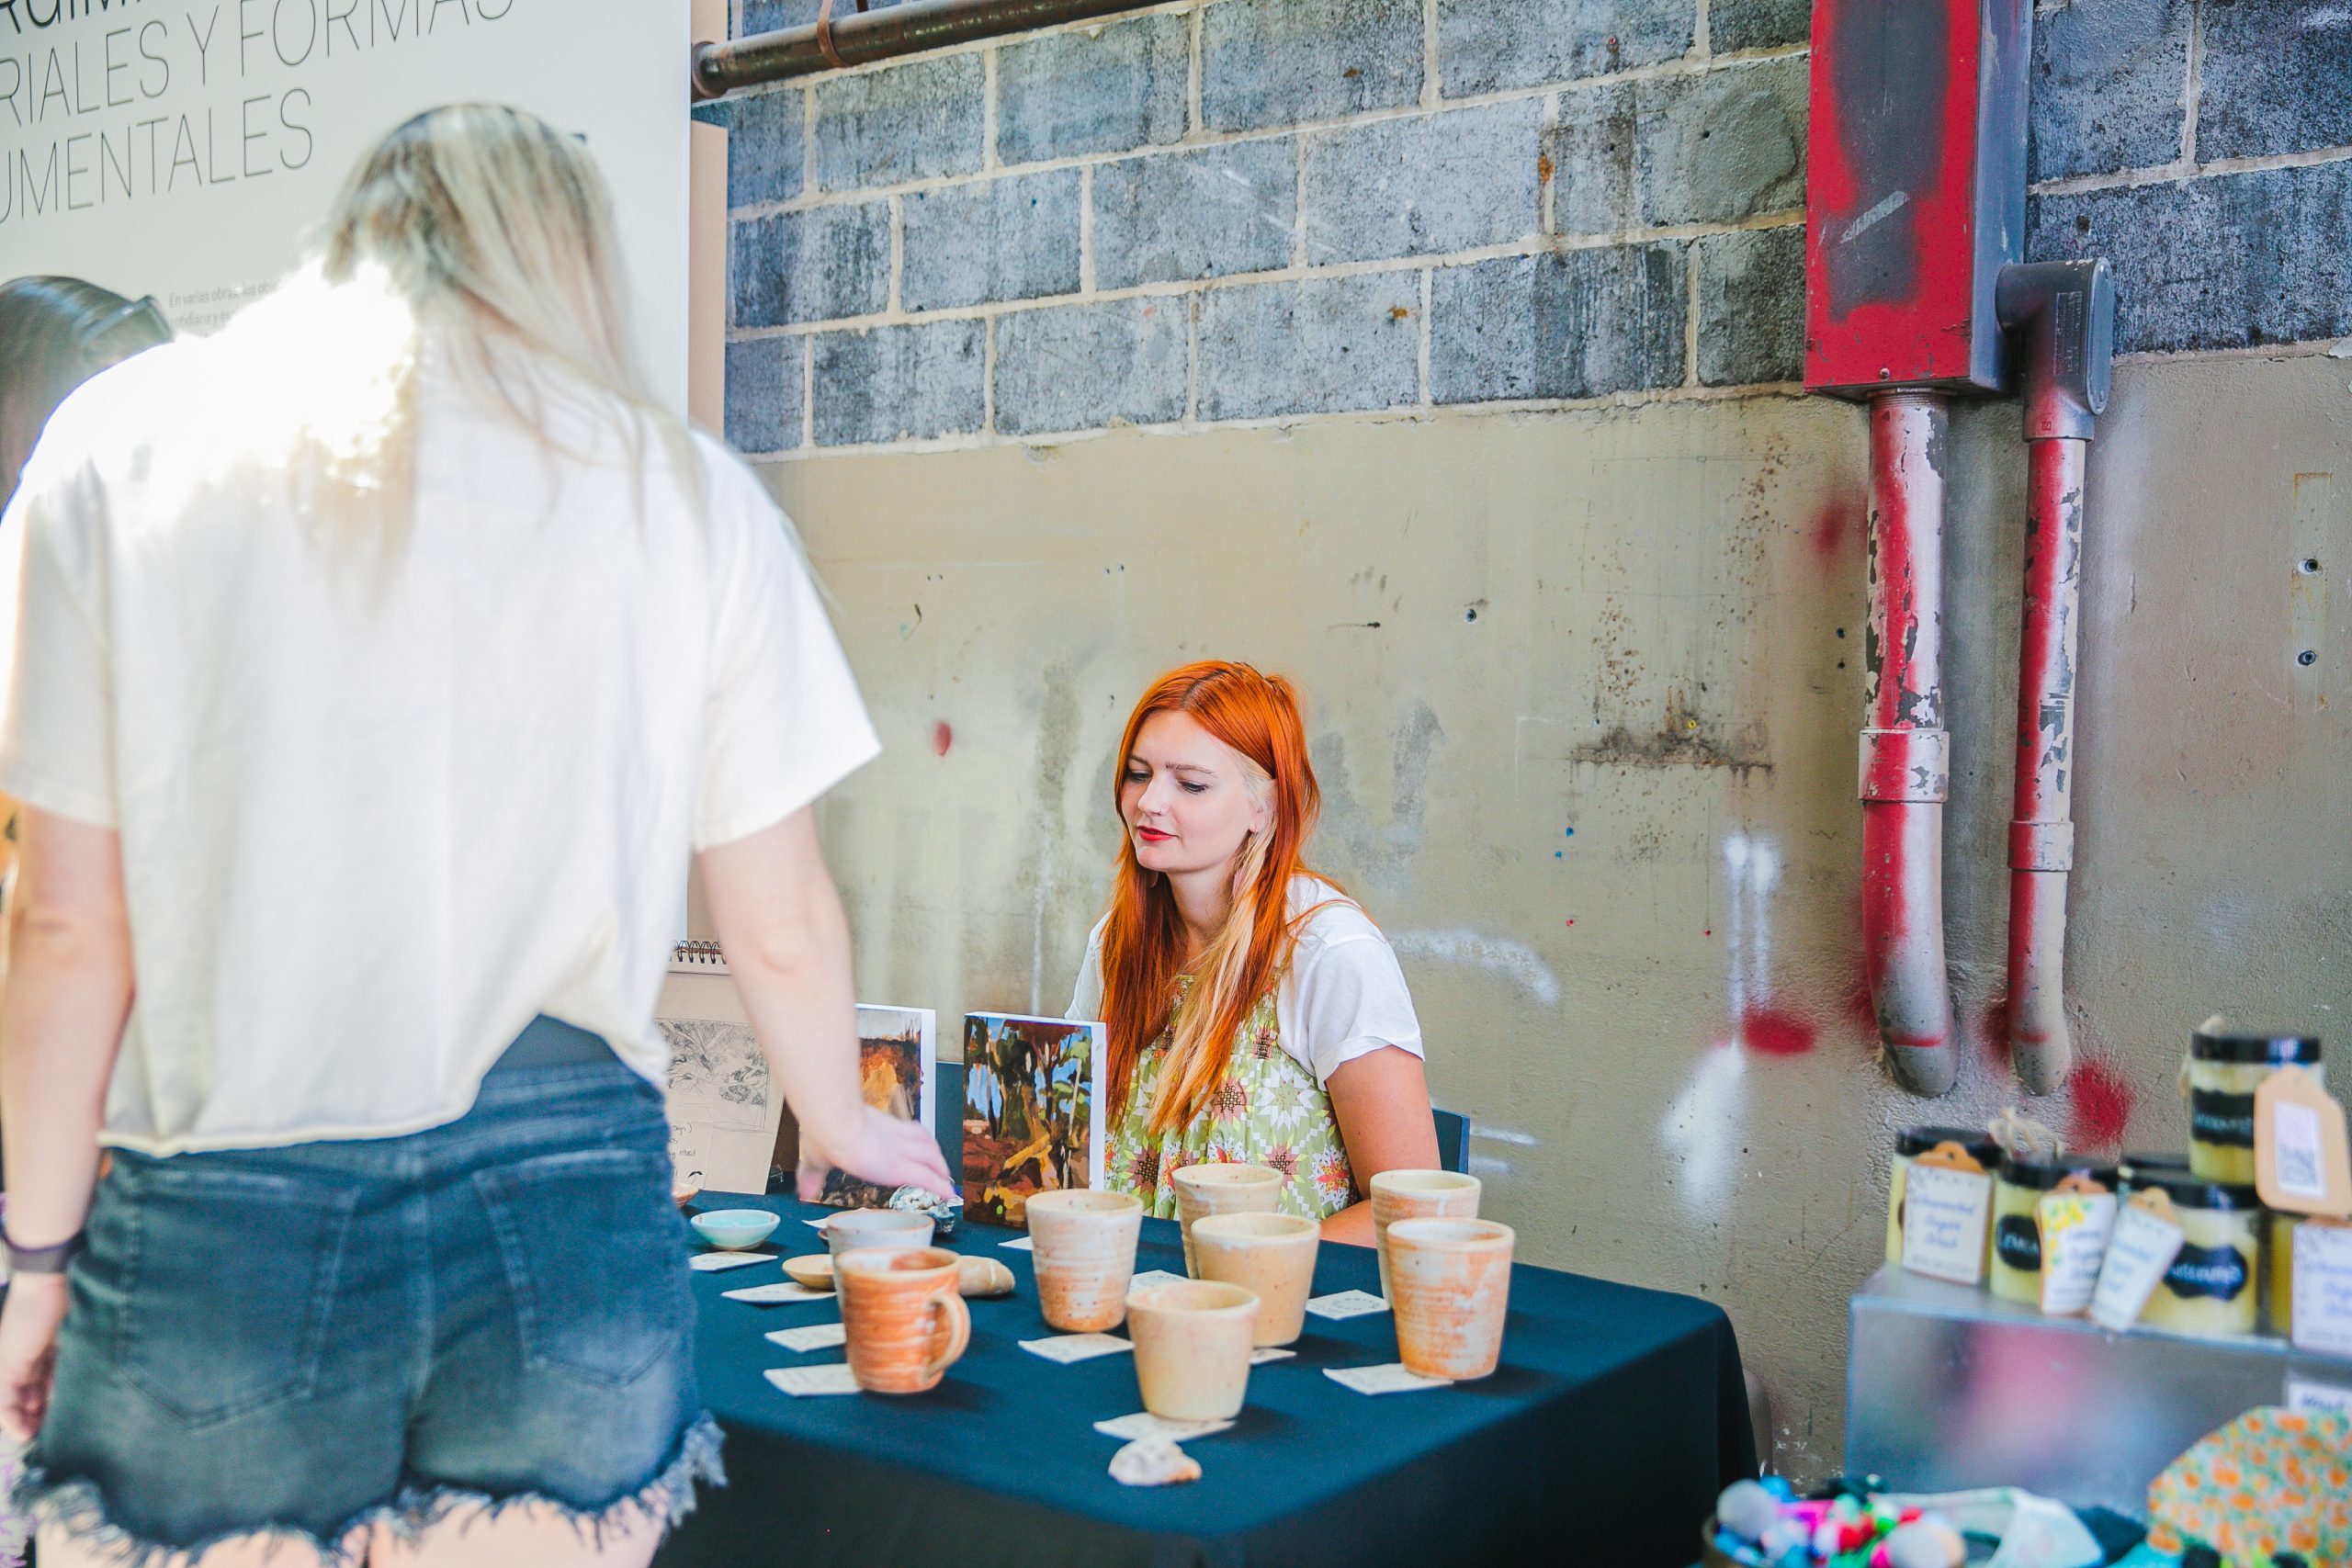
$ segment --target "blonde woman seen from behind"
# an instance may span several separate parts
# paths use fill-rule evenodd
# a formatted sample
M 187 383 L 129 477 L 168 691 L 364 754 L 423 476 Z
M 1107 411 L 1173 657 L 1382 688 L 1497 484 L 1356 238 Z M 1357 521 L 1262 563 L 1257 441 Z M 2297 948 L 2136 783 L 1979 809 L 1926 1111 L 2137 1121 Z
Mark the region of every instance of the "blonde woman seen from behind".
M 1152 1213 L 1174 1215 L 1173 1172 L 1189 1164 L 1233 1161 L 1270 1166 L 1285 1175 L 1282 1208 L 1322 1222 L 1325 1238 L 1368 1246 L 1374 1241 L 1367 1184 L 1380 1170 L 1435 1167 L 1437 1149 L 1417 1016 L 1393 951 L 1363 910 L 1303 861 L 1320 800 L 1291 684 L 1239 662 L 1202 661 L 1163 675 L 1138 703 L 1123 739 L 1114 804 L 1125 831 L 1109 911 L 1091 935 L 1070 1016 L 1106 1021 L 1110 1073 L 1108 1185 L 1141 1195 Z
M 887 1185 L 950 1186 L 928 1133 L 867 1111 L 858 1092 L 847 930 L 811 824 L 810 804 L 878 748 L 788 526 L 747 469 L 664 412 L 638 371 L 600 176 L 576 141 L 514 110 L 462 106 L 419 116 L 369 154 L 339 198 L 318 262 L 211 340 L 155 350 L 87 385 L 55 415 L 0 529 L 9 602 L 24 606 L 6 649 L 0 786 L 26 802 L 24 858 L 0 1002 L 0 1080 L 13 1283 L 0 1316 L 0 1428 L 33 1443 L 17 1500 L 39 1515 L 42 1568 L 156 1554 L 176 1563 L 643 1564 L 718 1461 L 694 1378 L 684 1228 L 671 1198 L 656 1003 L 694 853 L 740 990 L 808 1156 Z

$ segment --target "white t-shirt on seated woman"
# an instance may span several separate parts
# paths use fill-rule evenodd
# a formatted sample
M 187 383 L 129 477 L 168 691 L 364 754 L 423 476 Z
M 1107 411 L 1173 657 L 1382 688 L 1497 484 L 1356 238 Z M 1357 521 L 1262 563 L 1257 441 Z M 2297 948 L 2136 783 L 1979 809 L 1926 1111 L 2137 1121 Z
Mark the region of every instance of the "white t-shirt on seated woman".
M 1290 964 L 1279 979 L 1276 991 L 1277 1027 L 1282 1049 L 1323 1085 L 1346 1062 L 1390 1045 L 1424 1056 L 1421 1032 L 1408 987 L 1392 947 L 1363 910 L 1314 876 L 1294 876 L 1288 892 L 1288 912 L 1293 920 L 1313 908 L 1300 931 Z M 1100 1019 L 1102 1009 L 1102 943 L 1107 916 L 1092 929 L 1068 1017 L 1084 1020 Z
M 879 750 L 845 660 L 783 516 L 746 467 L 703 437 L 699 501 L 649 436 L 641 482 L 619 431 L 573 406 L 552 450 L 435 372 L 421 378 L 413 519 L 395 541 L 356 536 L 293 509 L 286 483 L 235 457 L 234 364 L 216 339 L 155 349 L 88 383 L 54 417 L 0 528 L 0 601 L 17 613 L 0 645 L 0 789 L 46 811 L 119 830 L 135 953 L 135 1003 L 107 1100 L 104 1142 L 153 1154 L 401 1134 L 460 1118 L 503 1047 L 539 1012 L 603 1035 L 636 1071 L 659 1083 L 668 1056 L 651 1020 L 681 917 L 689 851 L 741 839 L 799 810 Z

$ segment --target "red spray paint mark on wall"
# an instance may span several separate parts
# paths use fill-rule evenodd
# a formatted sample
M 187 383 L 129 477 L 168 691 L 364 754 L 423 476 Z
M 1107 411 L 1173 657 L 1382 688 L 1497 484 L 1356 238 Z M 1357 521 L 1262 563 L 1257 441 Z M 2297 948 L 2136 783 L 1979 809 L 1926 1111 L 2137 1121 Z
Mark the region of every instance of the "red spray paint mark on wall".
M 954 738 L 952 728 L 947 721 L 942 720 L 935 724 L 933 739 L 935 753 L 942 758 L 947 755 L 953 744 Z
M 1859 540 L 1861 508 L 1850 502 L 1836 502 L 1825 506 L 1816 513 L 1810 527 L 1808 541 L 1816 558 L 1825 563 L 1836 561 L 1846 550 L 1850 542 Z
M 1768 1006 L 1747 1008 L 1739 1021 L 1739 1039 L 1750 1050 L 1764 1056 L 1799 1056 L 1813 1049 L 1817 1035 L 1812 1022 L 1788 1010 Z
M 2070 1144 L 2076 1148 L 2107 1154 L 2119 1153 L 2136 1098 L 2130 1085 L 2111 1062 L 2098 1056 L 2086 1056 L 2075 1066 L 2068 1080 L 2067 1093 L 2071 1108 Z
M 1979 1043 L 1985 1059 L 1995 1066 L 2006 1069 L 2011 1062 L 2012 1052 L 2010 1007 L 2006 994 L 1988 999 L 1982 1011 L 1979 1023 Z

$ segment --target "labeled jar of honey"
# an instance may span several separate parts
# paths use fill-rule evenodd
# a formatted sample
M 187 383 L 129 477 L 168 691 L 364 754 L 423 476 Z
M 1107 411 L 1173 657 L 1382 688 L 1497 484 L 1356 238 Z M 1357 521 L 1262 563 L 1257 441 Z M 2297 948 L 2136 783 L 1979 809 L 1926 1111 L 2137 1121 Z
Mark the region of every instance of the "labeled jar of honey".
M 2086 1157 L 2064 1156 L 2047 1159 L 2006 1156 L 2001 1160 L 1994 1187 L 1988 1282 L 1994 1295 L 2038 1308 L 2041 1300 L 2042 1249 L 2038 1209 L 2041 1200 L 2071 1176 L 2081 1176 L 2112 1192 L 2118 1182 L 2116 1168 Z
M 2190 1169 L 2204 1181 L 2243 1186 L 2255 1180 L 2254 1097 L 2263 1082 L 2281 1067 L 2297 1065 L 2324 1081 L 2319 1038 L 2237 1032 L 2216 1017 L 2193 1032 L 2188 1067 L 2191 1128 Z
M 1903 1250 L 1903 1209 L 1908 1170 L 1913 1158 L 1948 1142 L 1962 1145 L 1988 1173 L 1996 1168 L 2002 1152 L 1998 1144 L 1982 1130 L 1925 1125 L 1902 1129 L 1896 1134 L 1892 1163 L 1886 1235 L 1886 1261 L 1900 1267 Z
M 2148 1301 L 2140 1321 L 2148 1326 L 2208 1339 L 2252 1336 L 2257 1325 L 2264 1212 L 2253 1186 L 2210 1182 L 2191 1175 L 2149 1170 L 2135 1174 L 2134 1189 L 2157 1189 L 2167 1194 L 2185 1236 L 2182 1248 Z

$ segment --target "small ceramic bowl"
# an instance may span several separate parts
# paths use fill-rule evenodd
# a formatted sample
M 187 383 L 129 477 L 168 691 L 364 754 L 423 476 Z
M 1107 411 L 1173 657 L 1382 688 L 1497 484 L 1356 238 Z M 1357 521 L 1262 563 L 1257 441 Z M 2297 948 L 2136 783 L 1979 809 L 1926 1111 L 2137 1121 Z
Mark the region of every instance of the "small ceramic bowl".
M 757 1247 L 775 1231 L 781 1218 L 774 1213 L 753 1210 L 724 1210 L 693 1215 L 688 1223 L 707 1245 L 720 1250 L 742 1250 Z
M 786 1258 L 781 1263 L 785 1275 L 808 1290 L 830 1291 L 835 1288 L 833 1259 L 830 1254 L 811 1254 Z

